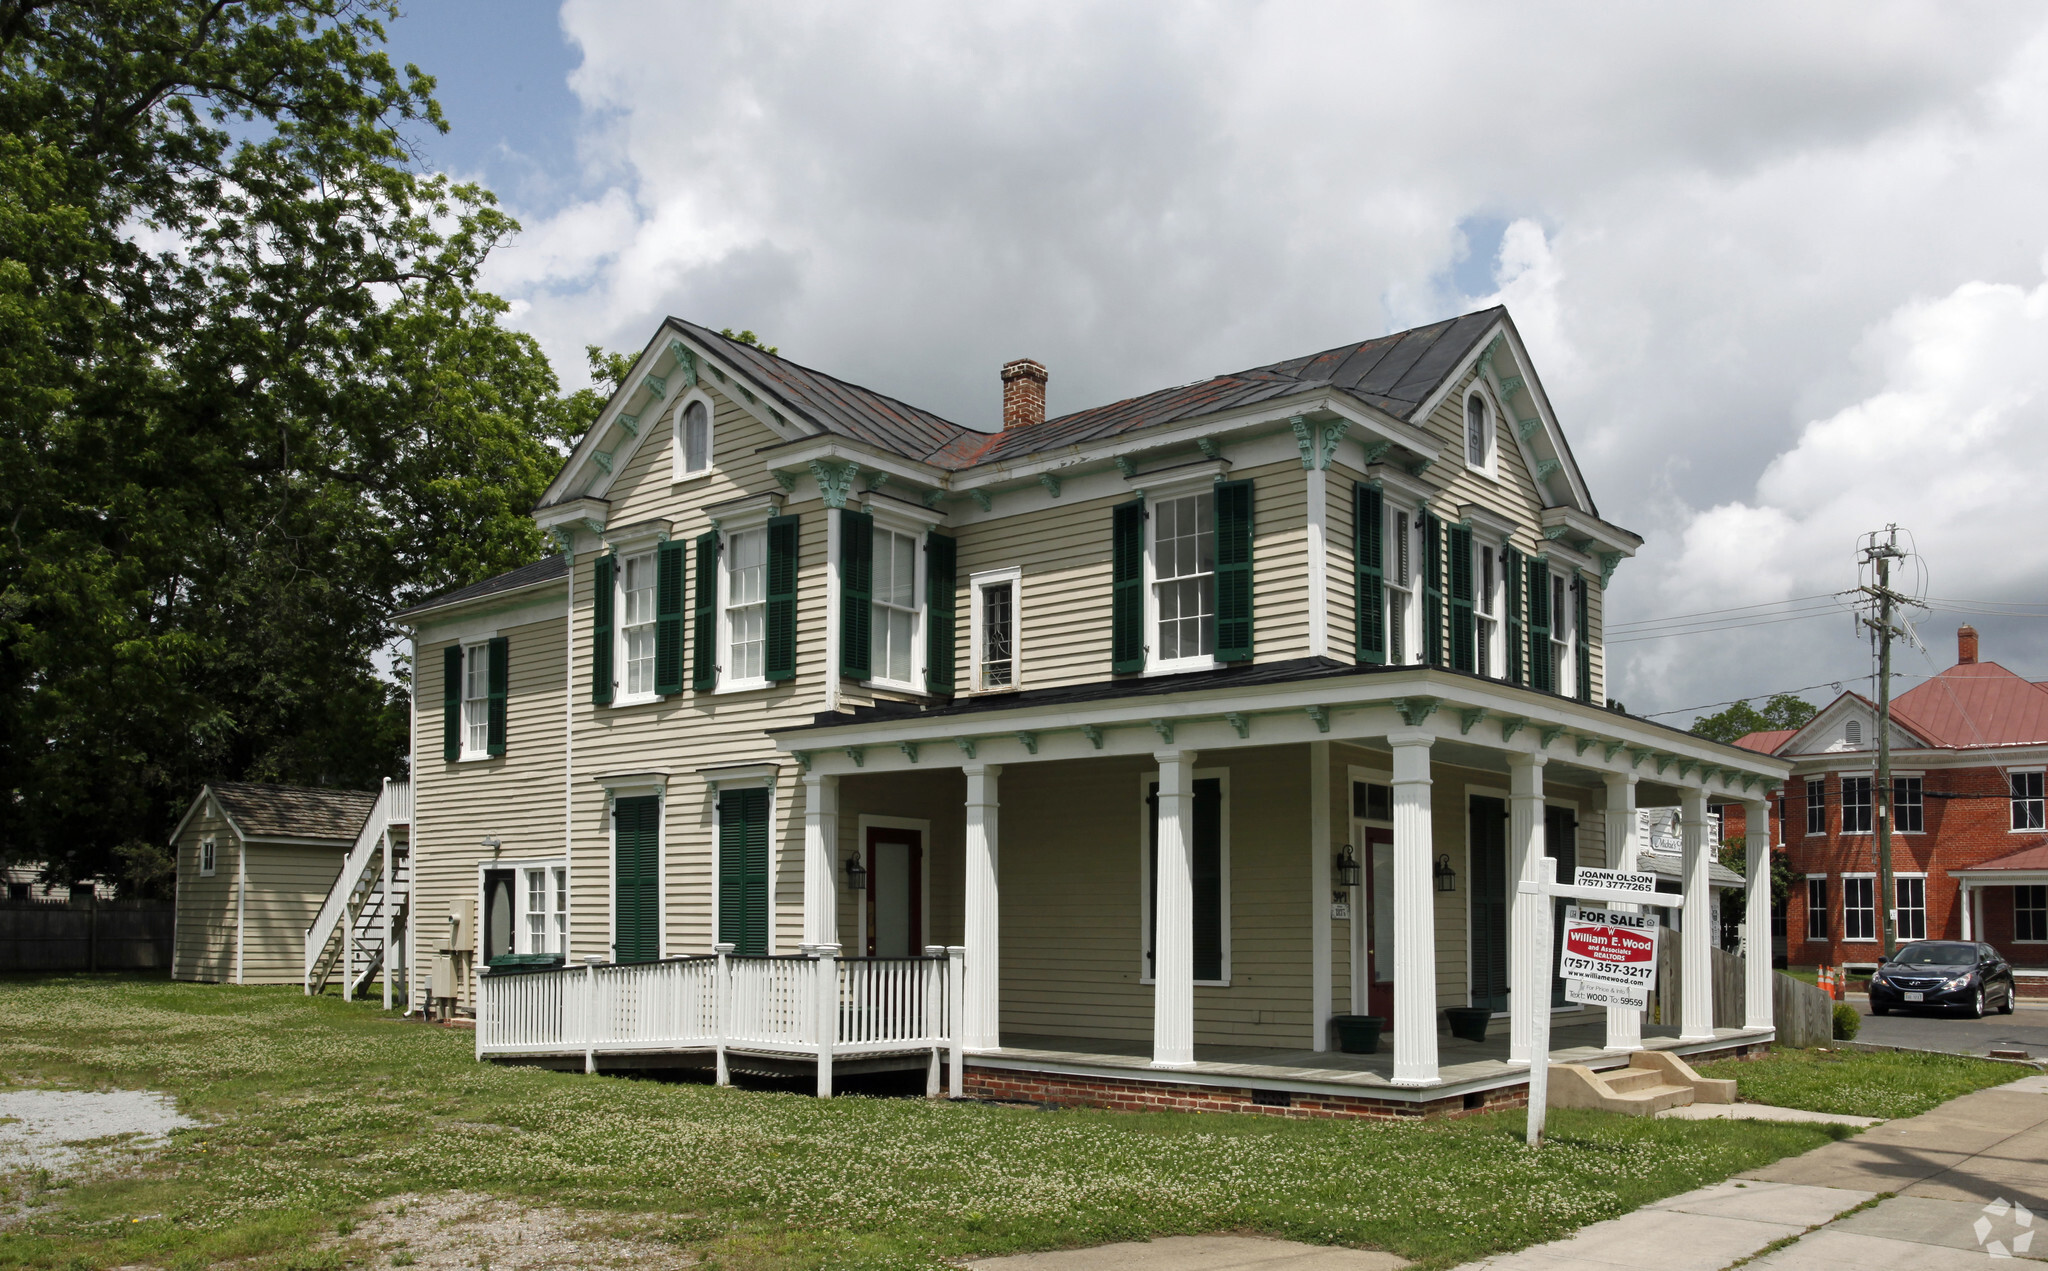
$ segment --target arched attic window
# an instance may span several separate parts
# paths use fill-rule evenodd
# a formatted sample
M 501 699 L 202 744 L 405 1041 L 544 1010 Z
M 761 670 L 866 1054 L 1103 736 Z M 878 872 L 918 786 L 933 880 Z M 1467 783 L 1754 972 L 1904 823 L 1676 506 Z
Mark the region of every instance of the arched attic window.
M 706 403 L 700 399 L 690 401 L 684 406 L 676 423 L 675 448 L 677 477 L 699 474 L 708 470 L 711 462 L 712 445 L 710 412 Z
M 1491 465 L 1492 436 L 1491 413 L 1484 394 L 1475 392 L 1468 395 L 1466 402 L 1466 446 L 1468 467 L 1486 471 Z
M 1862 729 L 1861 720 L 1852 719 L 1845 722 L 1844 733 L 1844 739 L 1846 743 L 1859 746 L 1862 742 Z

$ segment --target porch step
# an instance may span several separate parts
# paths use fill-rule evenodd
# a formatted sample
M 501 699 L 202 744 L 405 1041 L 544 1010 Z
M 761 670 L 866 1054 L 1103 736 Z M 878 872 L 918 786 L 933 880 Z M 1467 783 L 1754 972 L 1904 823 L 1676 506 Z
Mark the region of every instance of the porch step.
M 1665 1083 L 1653 1070 L 1625 1068 L 1614 1073 L 1601 1073 L 1581 1064 L 1551 1064 L 1548 1086 L 1548 1105 L 1560 1108 L 1587 1108 L 1633 1115 L 1649 1115 L 1669 1108 L 1689 1105 L 1695 1100 L 1691 1086 Z M 1647 1085 L 1634 1073 L 1647 1074 L 1651 1082 Z M 1624 1088 L 1615 1089 L 1613 1078 L 1620 1078 Z
M 1736 1100 L 1736 1082 L 1731 1079 L 1712 1079 L 1701 1077 L 1682 1057 L 1667 1051 L 1638 1051 L 1631 1055 L 1629 1071 L 1648 1071 L 1658 1074 L 1665 1083 L 1688 1086 L 1693 1092 L 1693 1102 L 1705 1104 L 1733 1104 Z
M 1658 1071 L 1648 1068 L 1629 1067 L 1600 1074 L 1608 1089 L 1616 1094 L 1648 1089 L 1666 1084 L 1662 1076 Z

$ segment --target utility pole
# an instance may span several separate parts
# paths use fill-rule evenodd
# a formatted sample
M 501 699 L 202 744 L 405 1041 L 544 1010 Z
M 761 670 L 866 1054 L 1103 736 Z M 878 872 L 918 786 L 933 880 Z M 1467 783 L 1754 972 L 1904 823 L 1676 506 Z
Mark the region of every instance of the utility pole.
M 1864 561 L 1875 565 L 1876 586 L 1861 588 L 1878 603 L 1878 619 L 1865 621 L 1872 629 L 1878 648 L 1877 787 L 1873 794 L 1876 829 L 1880 897 L 1878 905 L 1883 955 L 1888 960 L 1895 950 L 1897 897 L 1892 865 L 1892 788 L 1889 747 L 1890 722 L 1892 617 L 1894 603 L 1909 603 L 1906 597 L 1895 594 L 1889 586 L 1891 562 L 1905 555 L 1896 547 L 1897 525 L 1889 525 L 1884 533 L 1887 539 L 1881 545 L 1873 533 L 1870 546 L 1863 550 Z

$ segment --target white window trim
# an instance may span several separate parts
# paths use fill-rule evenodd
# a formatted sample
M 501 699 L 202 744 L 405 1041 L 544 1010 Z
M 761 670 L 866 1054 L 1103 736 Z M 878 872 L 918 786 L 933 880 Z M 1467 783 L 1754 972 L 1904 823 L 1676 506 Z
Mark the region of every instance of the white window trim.
M 1232 967 L 1231 911 L 1232 906 L 1230 769 L 1226 768 L 1197 768 L 1190 773 L 1190 805 L 1194 781 L 1213 778 L 1219 779 L 1221 801 L 1219 858 L 1220 979 L 1192 981 L 1198 987 L 1230 987 Z M 1137 954 L 1140 985 L 1155 985 L 1148 963 L 1146 944 L 1152 925 L 1153 889 L 1149 848 L 1152 830 L 1152 814 L 1147 802 L 1152 784 L 1160 780 L 1157 767 L 1138 774 L 1137 787 L 1140 896 Z
M 1478 634 L 1483 624 L 1491 626 L 1485 637 L 1484 659 L 1487 667 L 1486 678 L 1504 682 L 1507 678 L 1506 655 L 1506 590 L 1505 585 L 1506 543 L 1485 541 L 1475 532 L 1471 539 L 1471 573 L 1474 585 L 1475 653 Z M 1481 565 L 1482 551 L 1492 550 L 1494 565 L 1491 595 L 1481 597 L 1485 575 Z
M 1555 695 L 1574 699 L 1577 694 L 1577 654 L 1580 635 L 1577 629 L 1577 606 L 1573 597 L 1573 588 L 1582 583 L 1576 571 L 1548 567 L 1549 576 L 1563 581 L 1564 604 L 1561 611 L 1555 603 L 1558 587 L 1552 586 L 1549 636 L 1553 649 L 1557 650 L 1553 675 Z M 1566 639 L 1558 640 L 1559 631 L 1567 632 Z
M 969 577 L 970 603 L 970 642 L 969 693 L 1004 693 L 1017 691 L 1022 685 L 1022 637 L 1021 568 L 1015 566 L 975 573 Z M 1011 589 L 1011 683 L 1005 686 L 987 687 L 982 685 L 981 676 L 984 657 L 984 590 L 1005 585 Z
M 660 539 L 632 544 L 631 548 L 615 546 L 616 566 L 613 572 L 613 661 L 615 689 L 611 706 L 615 708 L 629 707 L 661 700 L 661 695 L 651 690 L 638 693 L 629 692 L 628 648 L 626 614 L 627 561 L 645 556 L 650 572 L 658 575 L 658 551 Z M 657 615 L 659 602 L 657 581 L 655 599 Z M 654 625 L 658 633 L 658 616 Z
M 1461 398 L 1464 412 L 1460 419 L 1460 452 L 1466 469 L 1495 481 L 1499 481 L 1499 422 L 1502 416 L 1489 388 L 1480 381 L 1475 381 Z M 1469 427 L 1470 400 L 1476 397 L 1481 401 L 1485 417 L 1483 432 L 1484 463 L 1474 465 L 1470 460 L 1466 431 Z
M 1824 775 L 1818 778 L 1808 778 L 1802 779 L 1810 783 L 1817 781 L 1821 788 L 1821 828 L 1817 830 L 1806 828 L 1803 837 L 1825 837 L 1827 833 L 1826 802 L 1826 779 Z M 1806 823 L 1810 828 L 1811 820 L 1812 795 L 1810 785 L 1804 792 L 1808 810 L 1803 814 L 1809 818 Z
M 2017 933 L 2018 895 L 2019 888 L 2023 886 L 2040 886 L 2044 884 L 2012 884 L 2011 888 L 2012 892 L 2012 930 Z M 2015 934 L 2012 942 L 2016 944 L 2048 944 L 2048 938 L 2038 939 L 2021 939 Z M 2048 930 L 2048 925 L 2044 925 L 2044 930 Z
M 514 897 L 513 942 L 515 953 L 522 955 L 534 953 L 527 925 L 531 912 L 528 904 L 527 875 L 529 870 L 542 869 L 551 871 L 549 879 L 551 887 L 554 881 L 552 871 L 561 870 L 566 878 L 569 863 L 566 857 L 493 860 L 482 865 L 485 870 L 511 871 L 515 874 Z M 567 924 L 564 920 L 560 929 L 566 941 Z M 557 954 L 567 960 L 566 947 Z M 555 911 L 550 908 L 547 912 L 550 918 L 555 917 Z M 561 915 L 566 920 L 566 908 Z
M 731 663 L 731 629 L 729 621 L 731 538 L 737 534 L 756 531 L 765 532 L 768 521 L 779 512 L 766 504 L 733 512 L 714 522 L 713 530 L 717 533 L 715 622 L 716 632 L 715 662 L 716 694 L 724 694 L 761 690 L 773 687 L 773 682 L 766 678 L 766 651 L 764 646 L 763 675 L 738 679 L 728 674 Z M 764 641 L 766 595 L 764 586 Z
M 1385 522 L 1383 540 L 1389 550 L 1383 571 L 1383 579 L 1404 593 L 1404 601 L 1399 642 L 1403 656 L 1402 662 L 1394 663 L 1392 654 L 1394 639 L 1392 604 L 1387 605 L 1388 665 L 1419 665 L 1424 660 L 1420 637 L 1422 551 L 1418 542 L 1421 513 L 1417 507 L 1387 497 L 1385 501 Z M 1408 570 L 1405 577 L 1395 582 L 1400 557 L 1401 519 L 1404 515 L 1407 519 Z
M 930 944 L 931 919 L 930 898 L 930 875 L 932 851 L 931 822 L 927 819 L 862 814 L 857 818 L 855 850 L 865 869 L 866 865 L 868 830 L 872 828 L 912 830 L 920 834 L 919 873 L 918 881 L 920 930 L 915 934 L 913 956 Z M 856 943 L 845 951 L 845 956 L 867 957 L 868 936 L 865 899 L 854 901 Z M 845 857 L 833 863 L 843 874 Z M 871 875 L 867 886 L 874 886 Z
M 1829 877 L 1826 873 L 1806 873 L 1803 878 L 1808 884 L 1806 899 L 1806 906 L 1809 917 L 1805 941 L 1813 943 L 1827 943 L 1831 939 L 1825 930 L 1818 936 L 1811 934 L 1811 915 L 1813 911 L 1811 900 L 1811 882 L 1818 880 L 1824 884 L 1824 890 Z M 1827 908 L 1823 907 L 1824 918 L 1830 916 Z M 1829 925 L 1825 920 L 1823 926 Z
M 1901 941 L 1934 938 L 1929 936 L 1910 937 L 1903 935 L 1900 920 L 1901 908 L 1898 904 L 1897 889 L 1899 881 L 1917 879 L 1922 881 L 1922 902 L 1919 911 L 1922 915 L 1923 929 L 1926 923 L 1929 910 L 1926 882 L 1928 875 L 1923 871 L 1901 871 L 1893 870 L 1894 892 L 1890 911 L 1894 936 Z
M 1890 774 L 1894 781 L 1902 778 L 1919 779 L 1922 783 L 1921 814 L 1922 828 L 1917 830 L 1903 829 L 1897 824 L 1895 798 L 1887 798 L 1886 807 L 1894 822 L 1892 829 L 1893 835 L 1923 836 L 1927 833 L 1925 826 L 1927 808 L 1924 770 L 1914 770 L 1902 771 L 1895 770 Z M 1900 874 L 1895 871 L 1895 877 L 1909 877 L 1914 875 Z M 1876 793 L 1875 782 L 1873 778 L 1873 797 Z
M 716 469 L 716 401 L 701 386 L 689 390 L 676 402 L 669 416 L 670 426 L 672 486 L 702 481 Z M 683 427 L 686 410 L 693 402 L 702 402 L 706 408 L 706 462 L 704 468 L 693 472 L 685 469 L 686 454 Z
M 214 877 L 217 872 L 217 836 L 209 834 L 200 838 L 198 859 L 199 873 L 200 877 Z
M 924 521 L 899 513 L 895 509 L 868 504 L 863 508 L 872 519 L 875 533 L 889 532 L 906 536 L 913 542 L 912 625 L 911 636 L 912 664 L 910 681 L 899 681 L 882 676 L 872 664 L 872 634 L 870 649 L 870 678 L 864 682 L 868 685 L 907 693 L 924 694 L 927 685 L 926 626 L 928 619 L 926 534 L 932 526 Z M 874 601 L 871 588 L 869 603 L 871 633 L 874 620 Z
M 2048 771 L 2041 767 L 2013 767 L 2005 769 L 2006 777 L 2008 812 L 2008 833 L 2019 834 L 2040 834 L 2048 831 L 2048 815 L 2044 815 L 2044 826 L 2031 828 L 2013 827 L 2012 822 L 2012 805 L 2019 800 L 2012 795 L 2011 777 L 2016 775 L 2042 773 Z M 2048 776 L 2044 776 L 2044 813 L 2048 813 Z
M 1877 822 L 1878 792 L 1875 769 L 1838 771 L 1836 785 L 1838 821 L 1841 836 L 1875 836 Z M 1870 828 L 1861 830 L 1851 830 L 1847 828 L 1846 782 L 1857 778 L 1866 779 L 1870 784 Z M 1853 876 L 1844 873 L 1843 877 Z
M 489 698 L 488 675 L 489 643 L 496 637 L 494 633 L 479 640 L 461 644 L 461 679 L 458 696 L 460 739 L 457 762 L 476 762 L 492 759 L 488 747 L 488 702 Z M 469 699 L 467 692 L 472 663 L 481 662 L 485 689 L 482 709 L 485 715 L 484 731 L 485 745 L 477 750 L 470 747 L 470 727 L 467 716 Z
M 1881 918 L 1884 911 L 1878 904 L 1879 899 L 1876 889 L 1877 875 L 1873 872 L 1862 871 L 1854 872 L 1844 871 L 1839 876 L 1842 883 L 1838 906 L 1843 918 L 1843 943 L 1880 943 L 1882 939 Z M 1850 908 L 1847 904 L 1849 889 L 1847 885 L 1851 880 L 1871 880 L 1873 903 L 1871 909 L 1873 934 L 1868 937 L 1852 937 L 1848 935 L 1849 925 L 1847 916 Z
M 1142 561 L 1143 580 L 1145 675 L 1161 675 L 1213 669 L 1220 665 L 1214 657 L 1215 590 L 1213 582 L 1215 572 L 1212 566 L 1211 654 L 1169 660 L 1158 657 L 1156 651 L 1159 644 L 1155 529 L 1158 523 L 1158 504 L 1207 493 L 1212 495 L 1211 517 L 1212 537 L 1216 532 L 1215 507 L 1212 491 L 1223 475 L 1206 469 L 1186 478 L 1162 482 L 1144 489 L 1145 507 Z
M 656 960 L 668 957 L 667 930 L 668 900 L 666 775 L 633 774 L 620 778 L 599 778 L 607 789 L 606 830 L 606 915 L 605 920 L 607 961 L 616 962 L 616 919 L 618 909 L 616 891 L 616 801 L 620 798 L 654 796 L 657 800 L 657 923 Z M 715 855 L 716 834 L 714 829 L 714 860 L 712 878 L 717 878 Z M 714 885 L 713 897 L 715 933 L 716 889 Z M 482 904 L 479 898 L 477 913 L 482 914 Z

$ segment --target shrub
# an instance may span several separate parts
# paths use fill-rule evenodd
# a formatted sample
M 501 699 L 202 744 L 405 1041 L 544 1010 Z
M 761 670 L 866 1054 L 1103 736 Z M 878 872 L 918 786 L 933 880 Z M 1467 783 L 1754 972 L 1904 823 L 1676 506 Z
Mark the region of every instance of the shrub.
M 1837 1040 L 1854 1040 L 1860 1031 L 1861 1017 L 1854 1007 L 1847 1003 L 1838 1003 L 1834 1006 L 1833 1017 L 1833 1037 Z

